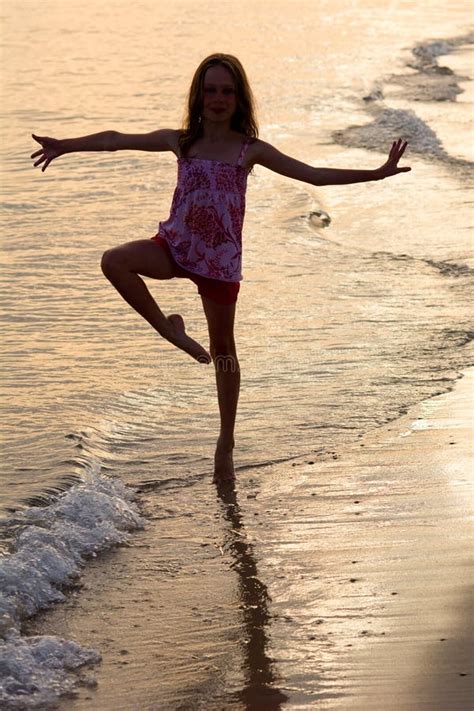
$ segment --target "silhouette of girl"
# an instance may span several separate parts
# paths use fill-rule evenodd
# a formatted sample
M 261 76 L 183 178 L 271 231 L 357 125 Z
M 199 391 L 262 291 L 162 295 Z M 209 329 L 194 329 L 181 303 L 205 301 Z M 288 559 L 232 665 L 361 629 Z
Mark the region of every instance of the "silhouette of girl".
M 374 181 L 408 171 L 410 167 L 397 167 L 408 143 L 399 139 L 393 143 L 387 161 L 376 170 L 350 170 L 313 167 L 282 153 L 270 144 L 259 139 L 252 94 L 244 69 L 238 59 L 231 55 L 218 53 L 205 58 L 196 70 L 189 92 L 187 117 L 182 129 L 160 129 L 144 134 L 126 134 L 110 130 L 83 137 L 62 140 L 32 135 L 42 148 L 31 155 L 43 172 L 54 159 L 64 154 L 82 151 L 113 151 L 122 150 L 169 151 L 177 157 L 178 175 L 169 218 L 159 224 L 158 234 L 152 238 L 133 241 L 108 250 L 103 254 L 102 271 L 125 300 L 165 339 L 201 363 L 214 362 L 221 424 L 215 452 L 214 481 L 219 482 L 234 480 L 233 452 L 235 419 L 240 386 L 240 371 L 234 338 L 235 309 L 241 278 L 242 233 L 247 175 L 254 165 L 258 164 L 287 177 L 319 186 Z M 164 280 L 179 277 L 191 279 L 198 287 L 209 329 L 210 353 L 187 334 L 183 319 L 179 314 L 164 315 L 139 275 Z

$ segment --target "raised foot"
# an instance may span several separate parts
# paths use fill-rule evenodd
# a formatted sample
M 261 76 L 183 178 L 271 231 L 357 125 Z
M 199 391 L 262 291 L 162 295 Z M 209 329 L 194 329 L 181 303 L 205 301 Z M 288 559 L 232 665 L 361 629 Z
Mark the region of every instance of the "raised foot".
M 233 444 L 229 445 L 218 441 L 214 458 L 214 472 L 213 483 L 231 483 L 235 482 L 235 473 L 233 461 Z
M 173 334 L 167 338 L 174 345 L 189 354 L 196 360 L 201 363 L 209 364 L 212 360 L 210 355 L 198 342 L 191 338 L 186 334 L 184 321 L 181 315 L 177 314 L 172 314 L 167 317 L 168 322 L 170 323 L 173 329 Z

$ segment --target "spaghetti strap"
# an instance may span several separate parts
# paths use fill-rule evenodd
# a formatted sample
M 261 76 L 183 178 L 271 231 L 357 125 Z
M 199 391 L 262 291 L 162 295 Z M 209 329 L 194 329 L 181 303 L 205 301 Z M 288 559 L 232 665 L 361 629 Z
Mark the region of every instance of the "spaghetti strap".
M 250 143 L 250 139 L 246 138 L 242 144 L 242 145 L 238 159 L 237 165 L 240 166 Z

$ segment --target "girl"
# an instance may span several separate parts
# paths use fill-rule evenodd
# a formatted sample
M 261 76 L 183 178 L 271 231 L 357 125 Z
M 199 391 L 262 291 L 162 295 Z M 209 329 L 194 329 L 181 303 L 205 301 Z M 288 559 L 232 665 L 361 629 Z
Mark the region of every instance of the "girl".
M 241 277 L 241 236 L 244 213 L 247 176 L 254 165 L 258 164 L 285 176 L 315 185 L 346 184 L 379 180 L 411 169 L 397 165 L 407 146 L 400 138 L 393 143 L 387 161 L 377 170 L 352 170 L 316 168 L 285 155 L 266 142 L 258 140 L 252 93 L 242 65 L 234 56 L 218 53 L 205 58 L 196 71 L 190 86 L 187 115 L 183 130 L 161 129 L 145 134 L 125 134 L 111 130 L 78 138 L 60 140 L 32 135 L 42 148 L 31 155 L 43 172 L 54 159 L 64 154 L 81 151 L 111 151 L 124 150 L 169 151 L 177 156 L 178 176 L 169 219 L 160 223 L 158 233 L 153 238 L 133 241 L 106 251 L 102 260 L 102 271 L 124 299 L 163 337 L 201 363 L 214 362 L 221 424 L 215 452 L 214 482 L 234 480 L 233 452 L 235 419 L 240 385 L 240 372 L 234 339 L 234 318 Z M 165 317 L 139 275 L 162 280 L 178 277 L 188 278 L 197 285 L 209 329 L 210 353 L 187 334 L 182 317 L 176 313 Z

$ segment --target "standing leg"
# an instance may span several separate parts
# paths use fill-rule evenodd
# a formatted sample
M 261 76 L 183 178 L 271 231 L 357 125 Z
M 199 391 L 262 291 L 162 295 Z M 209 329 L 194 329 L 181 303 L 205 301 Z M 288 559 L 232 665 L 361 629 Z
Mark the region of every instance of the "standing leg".
M 210 352 L 215 366 L 218 400 L 220 415 L 220 432 L 215 452 L 214 482 L 233 481 L 235 477 L 233 461 L 234 435 L 234 430 L 240 385 L 240 369 L 236 351 L 233 331 L 236 305 L 219 305 L 207 297 L 201 296 L 208 324 L 210 341 Z
M 138 312 L 157 332 L 174 345 L 189 354 L 196 360 L 203 363 L 209 363 L 211 359 L 208 353 L 201 345 L 186 334 L 183 319 L 179 314 L 165 316 L 151 295 L 140 275 L 158 279 L 169 279 L 174 276 L 173 265 L 165 250 L 159 245 L 149 239 L 131 242 L 109 250 L 104 253 L 101 266 L 104 274 L 130 306 Z

